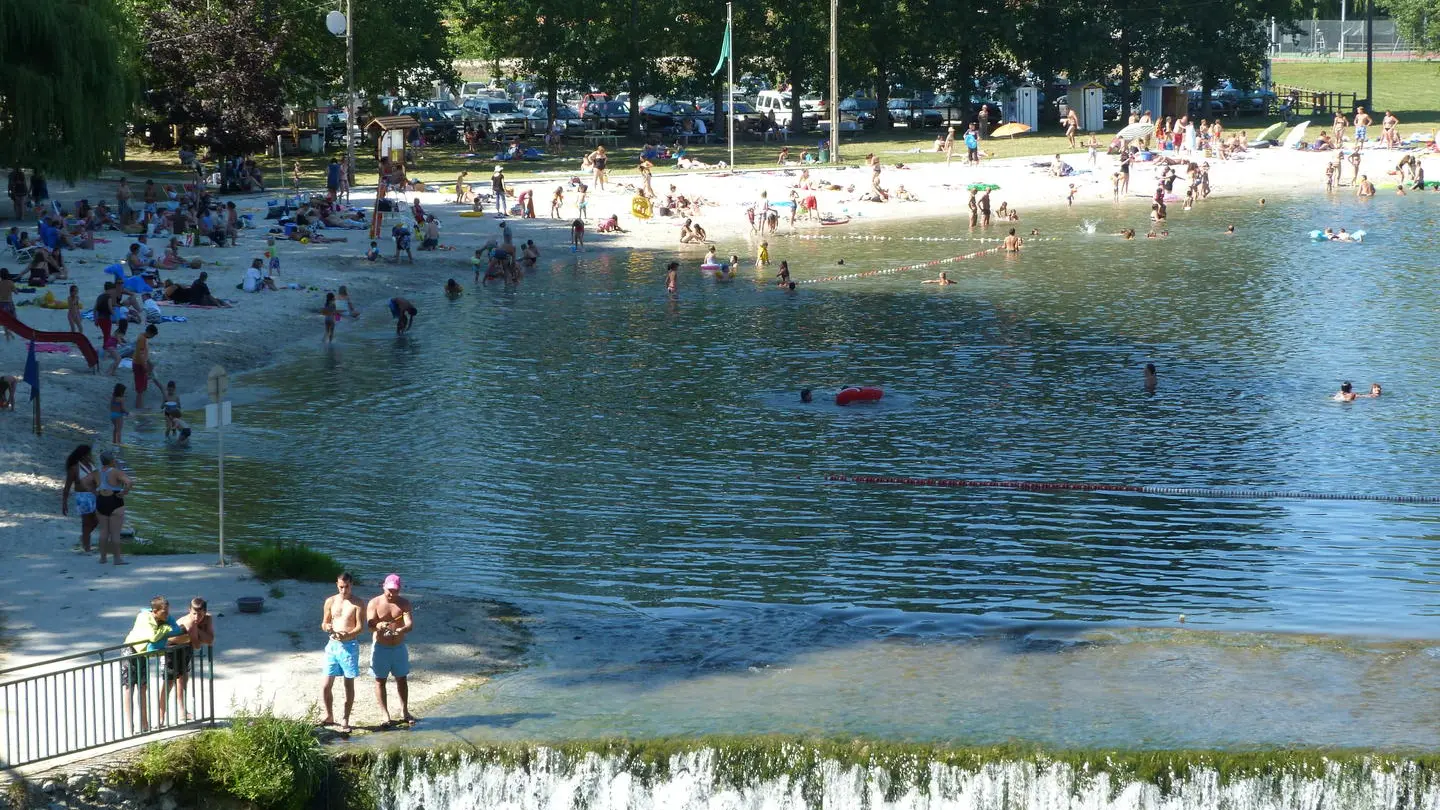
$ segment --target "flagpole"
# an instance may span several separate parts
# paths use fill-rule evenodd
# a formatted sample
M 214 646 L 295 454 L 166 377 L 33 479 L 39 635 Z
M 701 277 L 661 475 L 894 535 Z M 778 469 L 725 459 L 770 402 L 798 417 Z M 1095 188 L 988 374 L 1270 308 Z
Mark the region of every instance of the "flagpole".
M 733 53 L 734 49 L 733 36 L 733 3 L 727 2 L 727 19 L 726 40 L 729 45 L 728 52 L 728 94 L 726 104 L 729 112 L 728 121 L 729 165 L 733 169 L 735 165 L 734 119 L 735 115 L 734 106 L 734 65 Z

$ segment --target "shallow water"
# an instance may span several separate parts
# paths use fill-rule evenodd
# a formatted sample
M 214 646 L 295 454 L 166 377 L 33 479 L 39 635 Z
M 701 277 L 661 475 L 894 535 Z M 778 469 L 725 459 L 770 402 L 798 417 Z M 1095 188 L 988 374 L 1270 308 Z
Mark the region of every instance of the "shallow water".
M 1110 744 L 1437 743 L 1405 706 L 1434 699 L 1434 659 L 1407 653 L 1412 671 L 1369 682 L 1387 655 L 1364 644 L 1290 659 L 1333 699 L 1289 703 L 1299 684 L 1279 674 L 1255 688 L 1257 633 L 1344 634 L 1373 639 L 1436 638 L 1438 506 L 1406 504 L 873 487 L 824 482 L 826 472 L 1410 494 L 1438 494 L 1432 435 L 1440 341 L 1432 276 L 1439 196 L 1370 200 L 1213 201 L 1194 213 L 1173 212 L 1171 238 L 1126 243 L 1106 233 L 1142 224 L 1140 208 L 1084 207 L 1025 219 L 1049 238 L 1018 257 L 984 256 L 938 268 L 778 290 L 750 270 L 728 285 L 701 278 L 693 249 L 678 299 L 666 296 L 660 277 L 669 252 L 553 257 L 516 291 L 472 289 L 452 303 L 430 288 L 410 296 L 422 309 L 414 333 L 398 340 L 379 306 L 343 330 L 333 349 L 298 347 L 293 360 L 235 381 L 238 422 L 227 438 L 228 534 L 247 539 L 303 539 L 370 573 L 393 569 L 425 588 L 511 598 L 537 613 L 537 665 L 455 704 L 461 718 L 502 710 L 519 735 L 791 730 L 812 715 L 813 730 L 930 738 L 963 727 L 981 737 Z M 165 495 L 144 498 L 150 533 L 214 536 L 212 448 L 204 435 L 189 454 L 136 455 L 137 473 L 166 478 Z M 799 280 L 943 258 L 990 246 L 984 242 L 779 238 L 771 246 Z M 1093 644 L 1090 634 L 1176 627 L 1178 617 L 1229 642 L 1195 646 L 1176 637 Z M 826 396 L 845 384 L 883 385 L 888 394 L 877 406 L 801 405 L 795 392 L 806 385 Z M 951 223 L 928 221 L 867 229 L 863 220 L 821 235 L 964 237 Z M 1221 675 L 1205 692 L 1233 724 L 1175 698 L 1207 666 Z M 1385 397 L 1340 405 L 1328 396 L 1342 380 L 1385 383 Z M 893 692 L 883 664 L 890 657 L 928 676 L 920 693 Z M 1368 230 L 1364 245 L 1310 244 L 1303 233 L 1332 225 Z M 1159 391 L 1142 390 L 1140 366 L 1159 365 Z M 918 283 L 941 268 L 959 283 L 946 289 Z M 965 709 L 986 672 L 985 711 Z M 987 658 L 1049 661 L 1044 667 L 991 665 Z M 1181 674 L 1165 673 L 1161 651 L 1174 647 Z M 1007 654 L 1035 643 L 1059 652 Z M 1149 651 L 1132 662 L 1112 649 Z

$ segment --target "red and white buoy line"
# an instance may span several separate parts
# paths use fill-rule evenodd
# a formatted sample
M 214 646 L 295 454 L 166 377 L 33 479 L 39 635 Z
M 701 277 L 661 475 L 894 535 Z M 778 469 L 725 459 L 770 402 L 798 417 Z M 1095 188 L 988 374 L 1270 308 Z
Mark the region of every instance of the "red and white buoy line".
M 959 256 L 890 268 L 865 271 L 855 273 L 809 279 L 798 280 L 796 284 L 809 284 L 825 282 L 849 280 L 859 278 L 898 273 L 920 269 L 924 269 L 957 262 L 1003 251 L 1003 245 L 992 248 L 982 250 Z
M 1150 486 L 1100 483 L 951 479 L 861 475 L 827 474 L 824 480 L 849 483 L 954 488 L 979 488 L 1036 491 L 1072 491 L 1133 493 L 1159 495 L 1219 498 L 1320 500 L 1408 503 L 1440 503 L 1440 496 L 1310 492 L 1285 490 L 1256 490 L 1229 488 Z

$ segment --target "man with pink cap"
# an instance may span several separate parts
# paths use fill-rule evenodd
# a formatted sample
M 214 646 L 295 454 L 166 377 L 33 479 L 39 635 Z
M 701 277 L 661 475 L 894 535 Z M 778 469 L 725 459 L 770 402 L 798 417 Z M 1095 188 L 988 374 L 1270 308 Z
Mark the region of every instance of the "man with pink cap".
M 406 637 L 413 628 L 413 607 L 410 601 L 400 596 L 401 578 L 393 573 L 385 578 L 382 585 L 382 594 L 371 599 L 366 607 L 366 624 L 373 632 L 373 641 L 370 671 L 376 682 L 377 700 L 386 717 L 386 725 L 395 724 L 388 709 L 386 682 L 389 677 L 394 677 L 401 710 L 403 723 L 412 723 L 416 720 L 408 710 L 408 685 L 409 663 Z

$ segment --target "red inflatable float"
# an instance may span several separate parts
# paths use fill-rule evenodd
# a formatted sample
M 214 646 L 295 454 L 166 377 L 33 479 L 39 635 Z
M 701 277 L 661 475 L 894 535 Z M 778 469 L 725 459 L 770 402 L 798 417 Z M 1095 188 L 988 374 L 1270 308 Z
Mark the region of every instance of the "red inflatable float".
M 856 402 L 867 402 L 880 400 L 884 394 L 883 389 L 876 387 L 847 387 L 837 393 L 835 399 L 837 405 L 844 406 Z

